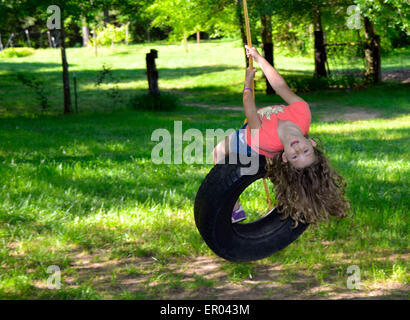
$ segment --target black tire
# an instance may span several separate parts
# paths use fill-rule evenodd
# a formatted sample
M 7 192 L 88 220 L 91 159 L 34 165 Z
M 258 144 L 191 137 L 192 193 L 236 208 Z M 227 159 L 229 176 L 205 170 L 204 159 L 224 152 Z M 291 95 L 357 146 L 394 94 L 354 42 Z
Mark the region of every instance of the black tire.
M 247 167 L 241 164 L 218 164 L 210 171 L 202 183 L 196 196 L 194 211 L 196 225 L 201 235 L 211 250 L 224 259 L 236 262 L 242 262 L 258 260 L 267 257 L 289 245 L 303 233 L 308 225 L 299 222 L 298 226 L 294 229 L 295 221 L 289 218 L 282 220 L 282 216 L 275 208 L 259 220 L 249 223 L 231 223 L 231 216 L 234 205 L 239 196 L 249 185 L 266 175 L 266 161 L 264 157 L 259 157 L 259 169 L 256 175 L 245 175 L 241 173 L 241 168 Z

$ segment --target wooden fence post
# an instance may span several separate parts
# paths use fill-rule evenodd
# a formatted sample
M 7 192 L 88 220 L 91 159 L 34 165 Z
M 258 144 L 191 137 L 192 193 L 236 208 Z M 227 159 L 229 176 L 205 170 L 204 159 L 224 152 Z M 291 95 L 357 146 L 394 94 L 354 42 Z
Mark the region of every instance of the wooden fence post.
M 155 62 L 155 59 L 158 58 L 158 51 L 154 49 L 150 49 L 150 53 L 146 54 L 147 77 L 148 81 L 150 95 L 151 94 L 155 96 L 159 96 L 160 94 L 158 86 L 158 73 Z

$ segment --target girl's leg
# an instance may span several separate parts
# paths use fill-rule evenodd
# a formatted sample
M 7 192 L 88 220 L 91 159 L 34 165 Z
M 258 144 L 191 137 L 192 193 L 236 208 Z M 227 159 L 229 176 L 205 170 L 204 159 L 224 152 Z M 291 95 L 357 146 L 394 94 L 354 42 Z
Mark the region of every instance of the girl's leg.
M 220 142 L 218 144 L 214 149 L 213 152 L 214 160 L 214 164 L 221 163 L 229 154 L 230 150 L 229 146 L 233 135 L 237 133 L 233 133 Z M 235 210 L 239 209 L 239 205 L 240 207 L 239 201 L 237 201 L 234 206 L 233 210 Z
M 220 141 L 214 149 L 213 152 L 214 164 L 216 164 L 222 162 L 229 153 L 229 147 L 231 138 L 234 133 L 225 138 L 224 140 Z

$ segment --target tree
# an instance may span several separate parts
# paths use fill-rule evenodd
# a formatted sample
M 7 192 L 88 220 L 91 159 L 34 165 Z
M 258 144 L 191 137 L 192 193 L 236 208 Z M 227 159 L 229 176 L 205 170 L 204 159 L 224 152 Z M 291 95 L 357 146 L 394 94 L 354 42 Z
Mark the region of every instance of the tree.
M 326 66 L 326 50 L 325 45 L 324 34 L 322 26 L 322 20 L 321 15 L 320 4 L 313 4 L 312 8 L 312 12 L 314 29 L 314 45 L 315 67 L 315 75 L 320 76 L 327 77 Z
M 23 0 L 14 3 L 13 11 L 23 17 L 34 16 L 42 22 L 44 26 L 49 26 L 51 21 L 55 26 L 59 35 L 59 42 L 61 55 L 62 67 L 63 94 L 64 98 L 64 114 L 71 113 L 72 111 L 69 76 L 69 65 L 67 59 L 65 37 L 66 32 L 65 27 L 65 20 L 71 17 L 76 21 L 81 21 L 81 16 L 88 16 L 98 5 L 97 0 L 92 4 L 88 2 L 84 2 L 79 0 L 57 0 L 53 1 L 53 8 L 58 7 L 59 10 L 48 12 L 51 3 L 47 0 Z M 53 17 L 52 21 L 49 20 Z
M 381 53 L 380 36 L 375 33 L 373 25 L 369 18 L 365 16 L 364 21 L 365 47 L 365 51 L 366 67 L 365 77 L 371 82 L 376 83 L 380 82 L 382 78 L 381 73 Z
M 409 24 L 410 2 L 403 0 L 354 0 L 360 13 L 363 17 L 364 24 L 365 44 L 366 70 L 365 74 L 368 80 L 374 83 L 377 83 L 381 81 L 381 43 L 379 33 L 378 35 L 375 28 L 384 29 L 390 27 L 398 26 L 408 35 L 410 35 L 409 28 Z
M 16 31 L 16 26 L 22 25 L 22 22 L 27 15 L 27 12 L 23 10 L 18 10 L 18 3 L 6 0 L 0 0 L 0 35 L 4 37 L 3 41 L 7 42 L 9 40 L 5 37 L 6 33 L 8 37 Z
M 322 15 L 324 10 L 331 8 L 333 8 L 337 1 L 327 0 L 292 0 L 294 1 L 289 1 L 287 5 L 282 6 L 282 13 L 285 11 L 289 15 L 298 16 L 300 19 L 299 24 L 303 23 L 304 25 L 313 24 L 314 46 L 315 76 L 327 77 L 326 66 L 326 59 L 327 59 L 323 26 L 322 23 Z
M 273 35 L 272 30 L 272 15 L 275 9 L 278 8 L 274 5 L 278 5 L 275 1 L 261 0 L 251 2 L 255 5 L 255 9 L 260 17 L 261 25 L 261 34 L 263 54 L 264 58 L 274 67 Z M 266 93 L 267 95 L 276 93 L 265 76 L 266 88 Z
M 158 26 L 170 26 L 173 28 L 172 35 L 175 39 L 184 39 L 186 42 L 187 33 L 193 33 L 199 31 L 201 19 L 200 8 L 195 1 L 185 0 L 156 0 L 148 9 L 154 18 L 151 25 Z
M 84 17 L 81 18 L 82 36 L 82 40 L 83 38 L 82 44 L 84 47 L 88 46 L 90 34 L 89 30 L 89 26 L 87 24 L 86 18 Z
M 64 20 L 63 15 L 61 21 L 61 26 L 59 38 L 59 43 L 61 52 L 62 66 L 63 93 L 64 95 L 64 114 L 71 113 L 72 111 L 72 107 L 70 90 L 69 71 L 69 70 L 66 53 L 65 38 Z
M 246 34 L 244 26 L 245 26 L 245 22 L 243 14 L 243 5 L 242 0 L 235 0 L 236 6 L 236 15 L 238 23 L 242 41 L 243 48 L 247 43 Z M 246 50 L 244 47 L 244 53 L 245 63 L 248 68 L 249 65 L 249 61 L 246 55 Z
M 262 32 L 261 30 L 263 49 L 263 54 L 266 60 L 273 66 L 274 66 L 273 42 L 272 37 L 272 22 L 271 15 L 269 14 L 262 14 L 261 16 L 261 20 Z M 266 79 L 266 93 L 269 94 L 274 94 L 275 92 L 271 85 L 270 84 L 267 78 Z
M 233 1 L 228 0 L 155 0 L 152 5 L 148 7 L 147 12 L 152 16 L 152 26 L 161 27 L 173 27 L 169 37 L 179 40 L 184 39 L 184 34 L 189 35 L 197 33 L 199 31 L 209 32 L 211 37 L 216 36 L 220 37 L 224 35 L 230 35 L 237 32 L 237 26 L 235 23 L 235 5 Z

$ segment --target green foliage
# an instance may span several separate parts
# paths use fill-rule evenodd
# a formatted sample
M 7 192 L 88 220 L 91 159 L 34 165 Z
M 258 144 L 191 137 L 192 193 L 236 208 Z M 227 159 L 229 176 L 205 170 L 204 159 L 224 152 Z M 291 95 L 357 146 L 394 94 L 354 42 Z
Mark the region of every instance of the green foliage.
M 323 90 L 332 88 L 345 89 L 350 89 L 358 87 L 363 86 L 365 82 L 364 82 L 363 78 L 351 73 L 352 74 L 346 74 L 336 72 L 327 77 L 302 76 L 298 75 L 291 75 L 286 77 L 286 81 L 293 92 L 304 93 Z
M 316 90 L 322 90 L 327 88 L 328 86 L 328 81 L 326 78 L 320 77 L 311 77 L 313 76 L 303 77 L 297 76 L 291 75 L 293 76 L 288 76 L 286 77 L 286 81 L 291 90 L 297 93 L 303 93 L 310 92 Z
M 107 64 L 103 64 L 102 69 L 97 75 L 95 82 L 95 87 L 99 87 L 104 84 L 106 84 L 110 86 L 107 92 L 108 97 L 114 100 L 114 102 L 120 98 L 120 93 L 118 84 L 118 80 L 115 76 L 114 78 L 113 72 L 111 67 L 106 65 Z
M 170 35 L 171 39 L 179 40 L 183 38 L 185 32 L 189 35 L 197 31 L 206 31 L 210 33 L 211 37 L 219 37 L 223 35 L 229 36 L 239 31 L 236 21 L 233 1 L 223 1 L 201 0 L 197 1 L 189 0 L 155 0 L 153 4 L 147 10 L 153 20 L 152 26 L 157 27 L 172 26 L 172 31 Z
M 24 47 L 20 48 L 16 48 L 12 47 L 14 48 L 8 48 L 1 51 L 0 52 L 0 58 L 5 58 L 24 57 L 29 56 L 34 54 L 35 52 L 36 51 L 32 48 L 28 48 Z
M 49 104 L 46 91 L 46 86 L 44 80 L 43 80 L 37 77 L 39 76 L 33 75 L 27 75 L 23 73 L 17 73 L 17 79 L 26 86 L 34 90 L 37 99 L 41 106 L 43 111 L 47 109 L 49 106 Z
M 162 93 L 158 96 L 150 94 L 138 94 L 130 99 L 130 103 L 131 107 L 137 110 L 141 110 L 164 111 L 171 111 L 177 109 L 180 104 L 178 97 L 173 94 L 167 93 Z
M 108 46 L 117 43 L 124 42 L 126 37 L 125 26 L 125 25 L 120 26 L 122 27 L 115 27 L 117 26 L 111 24 L 107 24 L 106 27 L 100 27 L 96 29 L 97 33 L 97 44 L 99 45 Z M 90 37 L 90 41 L 91 45 L 94 45 L 94 41 L 93 37 Z
M 368 17 L 377 25 L 382 29 L 389 28 L 395 29 L 394 28 L 398 27 L 409 36 L 410 34 L 410 27 L 409 23 L 410 19 L 410 2 L 406 0 L 355 0 L 354 2 L 359 6 L 361 14 Z
M 176 39 L 182 39 L 185 32 L 191 33 L 200 29 L 197 19 L 193 17 L 198 14 L 198 7 L 193 1 L 179 0 L 156 0 L 148 10 L 152 15 L 153 19 L 152 26 L 172 26 L 173 30 L 173 34 Z
M 239 26 L 236 11 L 241 11 L 240 1 L 225 0 L 152 0 L 96 1 L 92 2 L 73 0 L 58 0 L 54 4 L 59 5 L 64 13 L 66 27 L 72 31 L 67 33 L 70 44 L 79 43 L 78 30 L 74 26 L 81 26 L 81 17 L 85 18 L 91 27 L 97 24 L 101 26 L 98 30 L 98 44 L 106 46 L 124 41 L 125 37 L 124 27 L 115 27 L 129 23 L 129 34 L 133 36 L 134 41 L 144 41 L 149 31 L 151 40 L 169 36 L 169 40 L 181 40 L 186 32 L 188 36 L 198 31 L 207 32 L 211 38 L 222 37 L 239 37 Z M 348 18 L 347 7 L 355 4 L 359 7 L 362 18 L 366 16 L 371 19 L 382 38 L 382 48 L 391 49 L 408 45 L 410 4 L 407 0 L 359 0 L 330 2 L 326 0 L 305 0 L 279 1 L 255 0 L 248 3 L 253 40 L 256 45 L 260 40 L 261 25 L 260 20 L 262 14 L 272 15 L 274 43 L 275 47 L 291 49 L 295 54 L 311 54 L 313 44 L 312 9 L 314 5 L 319 5 L 327 42 L 342 42 L 351 41 L 353 31 L 347 28 L 346 23 Z M 0 12 L 3 18 L 0 22 L 0 33 L 10 34 L 21 21 L 30 21 L 30 27 L 44 31 L 44 25 L 48 15 L 45 11 L 50 3 L 44 0 L 38 0 L 34 6 L 32 1 L 9 2 L 0 6 Z M 102 27 L 102 10 L 110 9 L 113 24 Z M 23 44 L 23 37 L 15 42 Z M 32 43 L 38 43 L 34 36 Z M 364 33 L 360 29 L 357 33 Z

